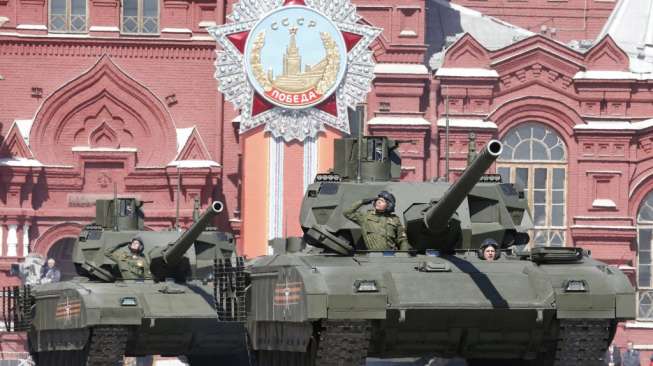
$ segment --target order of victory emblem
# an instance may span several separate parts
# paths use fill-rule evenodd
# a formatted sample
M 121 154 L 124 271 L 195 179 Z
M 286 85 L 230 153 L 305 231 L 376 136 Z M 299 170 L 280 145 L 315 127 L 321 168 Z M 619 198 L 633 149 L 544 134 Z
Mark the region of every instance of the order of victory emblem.
M 209 29 L 210 34 L 216 39 L 221 48 L 217 55 L 215 77 L 218 81 L 218 87 L 228 101 L 240 110 L 240 134 L 261 125 L 275 137 L 282 137 L 287 141 L 295 139 L 302 141 L 310 137 L 314 137 L 327 125 L 344 132 L 349 133 L 347 109 L 364 101 L 374 75 L 374 63 L 369 46 L 380 33 L 380 29 L 358 24 L 360 18 L 350 0 L 242 0 L 234 6 L 227 24 Z

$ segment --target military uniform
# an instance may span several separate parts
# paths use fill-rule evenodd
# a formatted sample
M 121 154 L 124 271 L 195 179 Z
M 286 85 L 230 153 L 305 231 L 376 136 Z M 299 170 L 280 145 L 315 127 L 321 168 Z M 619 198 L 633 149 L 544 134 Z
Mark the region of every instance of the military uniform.
M 360 225 L 363 238 L 368 250 L 410 250 L 412 248 L 408 242 L 405 230 L 399 218 L 395 215 L 391 213 L 377 213 L 374 209 L 363 212 L 358 212 L 358 209 L 365 203 L 362 200 L 357 202 L 351 207 L 343 213 L 345 217 Z
M 132 253 L 128 246 L 118 246 L 120 247 L 111 248 L 105 252 L 105 255 L 117 263 L 122 278 L 127 280 L 150 279 L 152 278 L 149 268 L 149 264 L 143 254 Z

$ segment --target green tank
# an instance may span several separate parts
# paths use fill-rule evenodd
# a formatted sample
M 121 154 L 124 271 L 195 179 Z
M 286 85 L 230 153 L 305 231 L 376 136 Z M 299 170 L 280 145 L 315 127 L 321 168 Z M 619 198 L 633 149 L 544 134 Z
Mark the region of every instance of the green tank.
M 635 318 L 635 292 L 629 280 L 621 271 L 591 258 L 590 253 L 578 247 L 529 247 L 529 232 L 533 227 L 523 191 L 509 183 L 501 183 L 499 176 L 484 174 L 500 154 L 503 145 L 498 141 L 490 141 L 455 182 L 398 182 L 401 164 L 396 142 L 382 137 L 368 137 L 335 141 L 335 167 L 332 173 L 319 175 L 308 188 L 302 203 L 300 223 L 305 235 L 301 238 L 281 238 L 272 242 L 276 254 L 258 258 L 250 263 L 251 286 L 248 291 L 248 332 L 258 365 L 361 365 L 367 357 L 384 358 L 437 356 L 446 358 L 463 357 L 471 365 L 535 365 L 546 366 L 597 365 L 612 339 L 619 321 Z M 396 197 L 395 213 L 404 225 L 412 251 L 368 251 L 362 239 L 361 227 L 344 216 L 355 202 L 376 196 L 385 190 Z M 499 256 L 492 261 L 483 259 L 480 246 L 487 241 L 497 244 Z
M 209 227 L 211 221 L 223 208 L 222 203 L 215 200 L 187 231 L 144 231 L 142 202 L 128 197 L 111 200 L 99 200 L 96 204 L 96 222 L 84 227 L 74 247 L 73 258 L 79 276 L 71 280 L 34 286 L 22 292 L 32 304 L 31 309 L 21 305 L 22 313 L 15 317 L 27 332 L 30 352 L 37 365 L 116 365 L 125 356 L 163 355 L 168 356 L 186 356 L 192 365 L 211 365 L 221 361 L 225 364 L 246 363 L 248 358 L 245 338 L 244 261 L 236 255 L 233 236 Z M 135 252 L 127 248 L 136 237 Z M 16 304 L 23 304 L 26 300 L 17 299 Z

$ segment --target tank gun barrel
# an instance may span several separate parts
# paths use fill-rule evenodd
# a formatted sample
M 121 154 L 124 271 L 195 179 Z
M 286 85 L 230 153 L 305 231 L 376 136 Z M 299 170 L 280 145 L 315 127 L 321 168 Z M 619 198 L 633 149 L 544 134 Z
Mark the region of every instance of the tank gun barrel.
M 465 170 L 459 179 L 449 187 L 447 191 L 439 201 L 431 206 L 424 215 L 424 224 L 431 232 L 436 233 L 443 231 L 447 228 L 449 219 L 455 212 L 458 207 L 491 165 L 500 155 L 502 151 L 502 142 L 495 140 L 490 140 L 476 158 Z
M 224 206 L 222 202 L 218 201 L 214 201 L 206 211 L 196 220 L 194 224 L 166 249 L 163 255 L 164 262 L 168 266 L 174 266 L 182 258 L 184 254 L 191 246 L 208 225 L 211 219 L 223 210 Z

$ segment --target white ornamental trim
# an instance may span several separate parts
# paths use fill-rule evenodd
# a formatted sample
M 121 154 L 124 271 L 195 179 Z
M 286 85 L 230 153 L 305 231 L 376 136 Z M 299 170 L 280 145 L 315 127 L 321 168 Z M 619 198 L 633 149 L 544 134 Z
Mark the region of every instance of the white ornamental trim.
M 281 138 L 270 138 L 268 141 L 268 152 L 270 161 L 268 168 L 268 185 L 269 189 L 268 196 L 268 241 L 283 236 L 283 222 L 284 204 L 283 206 L 284 188 L 283 184 L 284 176 L 284 145 Z
M 353 108 L 364 101 L 371 88 L 371 82 L 374 77 L 374 67 L 373 54 L 369 47 L 382 31 L 381 29 L 356 23 L 361 18 L 350 0 L 305 0 L 305 6 L 319 12 L 331 21 L 339 31 L 352 33 L 362 37 L 347 54 L 347 62 L 345 75 L 335 91 L 336 115 L 320 110 L 317 106 L 304 109 L 290 109 L 277 106 L 258 114 L 253 114 L 254 88 L 248 79 L 244 64 L 243 55 L 227 37 L 232 34 L 249 31 L 269 13 L 285 5 L 283 0 L 241 0 L 233 6 L 233 12 L 227 17 L 231 22 L 224 25 L 208 28 L 208 32 L 215 38 L 221 50 L 217 52 L 215 78 L 218 82 L 218 89 L 235 108 L 241 110 L 240 134 L 262 125 L 275 137 L 281 137 L 286 141 L 298 140 L 303 141 L 310 137 L 314 137 L 328 125 L 345 133 L 349 133 L 348 108 Z

